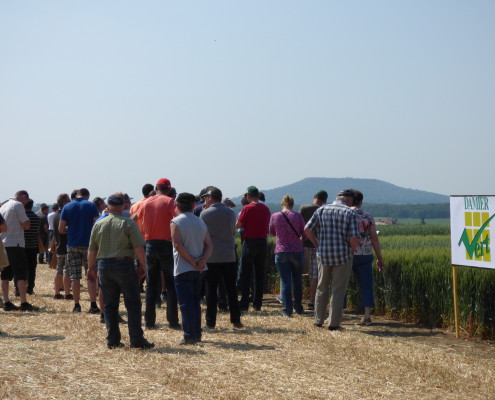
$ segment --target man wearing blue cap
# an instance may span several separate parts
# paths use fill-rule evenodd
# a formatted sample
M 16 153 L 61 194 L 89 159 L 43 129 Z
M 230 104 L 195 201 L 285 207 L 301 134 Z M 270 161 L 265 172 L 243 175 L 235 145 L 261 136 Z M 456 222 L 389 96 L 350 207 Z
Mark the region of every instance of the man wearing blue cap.
M 104 314 L 107 331 L 107 347 L 110 349 L 124 346 L 121 342 L 118 311 L 120 296 L 122 292 L 128 315 L 128 325 L 130 340 L 130 347 L 135 348 L 148 349 L 155 346 L 144 338 L 141 326 L 141 305 L 139 281 L 145 274 L 144 240 L 136 223 L 131 219 L 122 215 L 124 204 L 124 197 L 119 194 L 111 194 L 108 199 L 109 215 L 96 222 L 91 233 L 88 255 L 88 279 L 96 279 L 96 267 L 98 267 L 99 284 L 103 294 Z M 134 256 L 138 259 L 139 265 L 136 269 L 134 264 Z

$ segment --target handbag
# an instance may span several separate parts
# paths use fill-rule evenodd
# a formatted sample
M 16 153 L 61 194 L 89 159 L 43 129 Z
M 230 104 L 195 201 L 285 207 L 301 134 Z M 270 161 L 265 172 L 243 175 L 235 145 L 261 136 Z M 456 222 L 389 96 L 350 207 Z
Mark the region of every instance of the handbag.
M 56 269 L 57 267 L 57 261 L 56 242 L 55 236 L 54 234 L 49 245 L 49 249 L 48 251 L 52 254 L 51 259 L 49 264 L 49 268 L 52 269 Z
M 293 226 L 288 218 L 284 212 L 281 212 L 282 216 L 283 215 L 287 222 L 289 224 L 293 231 L 295 233 L 299 240 L 303 240 L 301 238 L 301 236 L 296 230 Z
M 282 212 L 282 214 L 298 238 L 298 239 L 302 241 L 301 235 L 299 235 L 284 212 Z M 305 263 L 304 261 L 302 275 L 309 275 L 309 264 L 306 260 L 307 257 L 305 257 Z

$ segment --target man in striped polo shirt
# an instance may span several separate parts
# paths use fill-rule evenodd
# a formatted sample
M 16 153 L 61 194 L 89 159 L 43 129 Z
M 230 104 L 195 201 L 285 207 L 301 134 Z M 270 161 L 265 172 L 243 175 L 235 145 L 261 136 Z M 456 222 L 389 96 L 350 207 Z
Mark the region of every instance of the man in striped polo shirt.
M 36 274 L 37 260 L 37 255 L 39 250 L 38 243 L 38 239 L 41 222 L 41 218 L 35 213 L 32 210 L 34 201 L 31 198 L 24 206 L 27 215 L 30 221 L 30 228 L 24 231 L 25 243 L 25 250 L 28 263 L 27 294 L 33 295 L 34 291 Z

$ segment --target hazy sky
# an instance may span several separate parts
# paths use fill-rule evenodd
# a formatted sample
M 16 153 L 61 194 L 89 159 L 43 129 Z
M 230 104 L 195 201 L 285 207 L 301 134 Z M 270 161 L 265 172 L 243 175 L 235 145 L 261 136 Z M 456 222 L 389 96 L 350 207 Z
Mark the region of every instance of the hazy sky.
M 286 1 L 89 1 L 0 1 L 0 135 L 2 140 L 0 202 L 20 189 L 27 189 L 35 202 L 53 202 L 59 193 L 86 186 L 93 196 L 105 196 L 120 189 L 139 199 L 143 183 L 155 183 L 160 177 L 168 177 L 177 190 L 197 193 L 205 185 L 217 185 L 228 196 L 240 195 L 249 184 L 268 190 L 308 177 L 377 178 L 404 187 L 446 194 L 495 194 L 495 180 L 491 174 L 495 141 L 495 1 Z

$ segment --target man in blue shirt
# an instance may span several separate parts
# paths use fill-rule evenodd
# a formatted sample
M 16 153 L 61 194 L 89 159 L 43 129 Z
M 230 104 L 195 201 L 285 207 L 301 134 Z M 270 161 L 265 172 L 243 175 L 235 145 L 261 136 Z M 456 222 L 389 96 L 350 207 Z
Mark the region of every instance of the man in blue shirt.
M 87 274 L 88 264 L 87 254 L 91 232 L 95 220 L 100 216 L 96 205 L 88 200 L 90 195 L 87 189 L 83 188 L 78 191 L 76 198 L 70 203 L 63 208 L 60 218 L 59 229 L 59 234 L 67 234 L 67 260 L 69 267 L 73 296 L 75 305 L 73 311 L 75 313 L 81 313 L 80 298 L 80 281 L 82 277 L 82 265 L 85 269 L 85 274 Z M 88 290 L 91 303 L 89 313 L 94 314 L 99 314 L 100 310 L 96 303 L 96 298 L 97 286 L 96 280 L 92 279 L 88 281 Z

